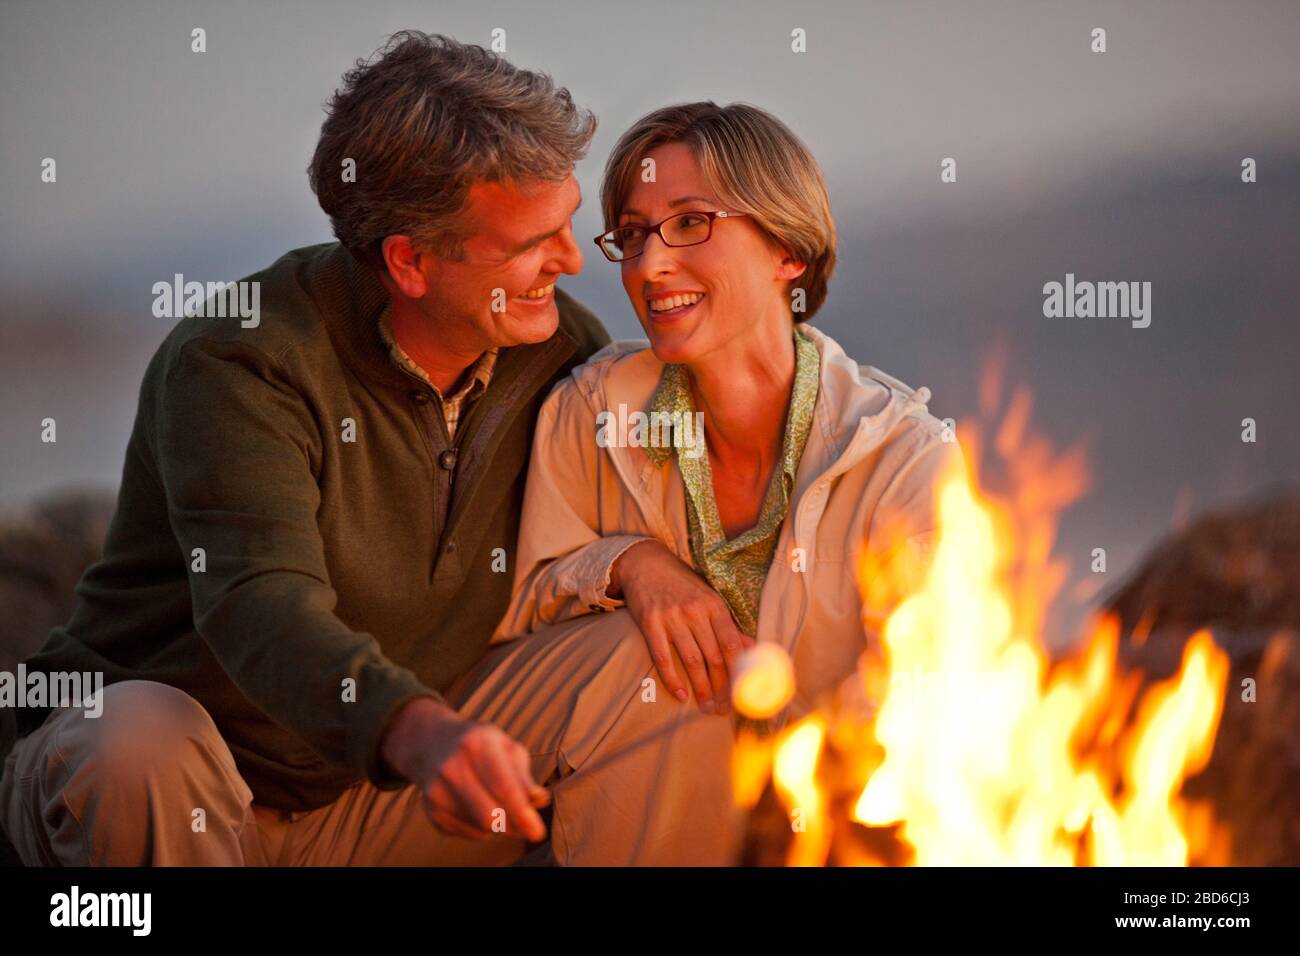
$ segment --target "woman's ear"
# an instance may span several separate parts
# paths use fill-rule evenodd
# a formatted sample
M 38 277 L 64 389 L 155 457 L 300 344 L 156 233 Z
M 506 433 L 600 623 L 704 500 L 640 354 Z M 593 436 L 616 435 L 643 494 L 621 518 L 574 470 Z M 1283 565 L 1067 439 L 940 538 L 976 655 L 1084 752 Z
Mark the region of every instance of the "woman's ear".
M 778 272 L 777 277 L 781 279 L 793 280 L 803 275 L 807 268 L 806 264 L 799 261 L 792 255 L 788 255 L 782 259 Z
M 805 272 L 807 267 L 789 246 L 773 237 L 775 254 L 779 257 L 778 269 L 775 278 L 783 280 L 792 280 L 799 277 Z

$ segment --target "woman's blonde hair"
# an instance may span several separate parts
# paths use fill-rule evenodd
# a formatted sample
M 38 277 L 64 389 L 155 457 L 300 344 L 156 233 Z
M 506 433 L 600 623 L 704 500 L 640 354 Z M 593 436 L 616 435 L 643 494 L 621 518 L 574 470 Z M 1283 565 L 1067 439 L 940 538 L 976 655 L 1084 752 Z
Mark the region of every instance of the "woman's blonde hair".
M 836 258 L 836 232 L 822 171 L 805 144 L 779 118 L 750 104 L 734 103 L 724 107 L 709 101 L 667 106 L 644 116 L 621 136 L 607 163 L 600 195 L 606 230 L 614 228 L 647 153 L 661 145 L 684 142 L 691 150 L 709 184 L 731 211 L 746 212 L 766 234 L 789 249 L 796 259 L 808 267 L 791 285 L 792 311 L 795 322 L 810 319 L 823 304 Z M 801 311 L 794 290 L 804 289 Z

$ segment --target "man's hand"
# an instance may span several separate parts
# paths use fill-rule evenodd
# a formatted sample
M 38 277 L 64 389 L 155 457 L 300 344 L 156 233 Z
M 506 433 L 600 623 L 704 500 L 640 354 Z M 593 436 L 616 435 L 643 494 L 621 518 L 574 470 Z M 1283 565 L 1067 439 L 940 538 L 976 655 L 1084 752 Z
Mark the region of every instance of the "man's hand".
M 427 697 L 410 701 L 396 713 L 381 743 L 383 757 L 390 767 L 419 788 L 425 813 L 433 825 L 446 834 L 481 840 L 495 836 L 491 828 L 495 809 L 505 810 L 508 834 L 537 843 L 546 837 L 546 827 L 536 809 L 548 805 L 551 793 L 532 779 L 528 750 L 494 725 L 467 720 L 436 700 Z
M 626 549 L 611 566 L 609 597 L 622 597 L 645 638 L 663 684 L 681 700 L 688 698 L 687 688 L 675 668 L 671 648 L 676 646 L 702 711 L 706 713 L 727 713 L 729 697 L 729 678 L 744 651 L 755 644 L 754 640 L 739 632 L 723 599 L 698 575 L 658 540 L 646 540 Z

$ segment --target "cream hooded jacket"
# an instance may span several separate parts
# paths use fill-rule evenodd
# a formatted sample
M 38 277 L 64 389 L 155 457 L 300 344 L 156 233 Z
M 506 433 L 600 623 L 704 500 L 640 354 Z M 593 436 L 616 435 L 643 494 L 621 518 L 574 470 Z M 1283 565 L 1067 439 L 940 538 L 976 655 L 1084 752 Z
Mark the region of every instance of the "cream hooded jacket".
M 865 651 L 867 667 L 880 661 L 879 631 L 891 607 L 871 607 L 860 593 L 856 572 L 867 549 L 909 590 L 920 584 L 937 539 L 935 491 L 948 466 L 962 466 L 958 443 L 944 440 L 944 425 L 927 411 L 928 388 L 912 389 L 871 366 L 861 367 L 828 335 L 805 324 L 820 351 L 820 386 L 811 431 L 800 462 L 795 488 L 760 599 L 757 640 L 780 643 L 795 660 L 796 695 L 786 716 L 797 719 L 836 690 L 853 694 L 852 704 L 870 706 L 853 676 Z M 605 595 L 612 563 L 626 548 L 650 536 L 659 539 L 692 568 L 683 484 L 674 458 L 656 467 L 641 447 L 601 447 L 597 415 L 606 410 L 614 417 L 648 409 L 664 367 L 644 340 L 612 342 L 557 385 L 541 409 L 536 428 L 517 553 L 517 571 L 511 607 L 492 638 L 496 643 L 584 615 L 614 610 L 623 604 Z

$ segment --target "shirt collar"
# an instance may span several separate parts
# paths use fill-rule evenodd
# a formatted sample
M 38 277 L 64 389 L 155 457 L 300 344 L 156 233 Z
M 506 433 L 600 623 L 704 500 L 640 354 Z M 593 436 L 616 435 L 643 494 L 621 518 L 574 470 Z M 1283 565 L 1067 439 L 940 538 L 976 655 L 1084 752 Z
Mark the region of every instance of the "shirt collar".
M 682 420 L 672 416 L 692 415 L 694 411 L 687 370 L 683 365 L 672 364 L 665 366 L 658 385 L 650 403 L 649 414 L 665 416 L 665 421 Z M 647 443 L 645 453 L 656 466 L 661 465 L 668 460 L 672 453 L 673 448 L 672 444 L 661 444 Z M 702 440 L 702 435 L 696 439 Z
M 789 409 L 793 410 L 784 432 L 781 465 L 793 482 L 812 421 L 812 413 L 819 387 L 820 367 L 820 353 L 814 341 L 797 326 L 793 332 L 796 351 L 796 367 Z M 668 417 L 663 420 L 678 421 L 673 416 L 693 415 L 695 411 L 687 369 L 684 365 L 672 364 L 665 366 L 649 407 L 650 415 L 657 413 Z M 675 442 L 671 445 L 647 445 L 644 452 L 658 467 L 668 460 L 676 446 Z M 696 439 L 703 442 L 705 436 L 701 435 Z
M 474 390 L 484 391 L 490 383 L 496 364 L 499 350 L 495 348 L 490 349 L 481 354 L 471 367 L 468 376 L 464 380 L 464 384 L 449 396 L 443 396 L 440 390 L 433 384 L 426 371 L 410 357 L 397 341 L 392 327 L 391 304 L 383 309 L 379 321 L 380 333 L 389 351 L 390 358 L 399 367 L 428 384 L 441 398 L 456 398 L 471 394 Z

